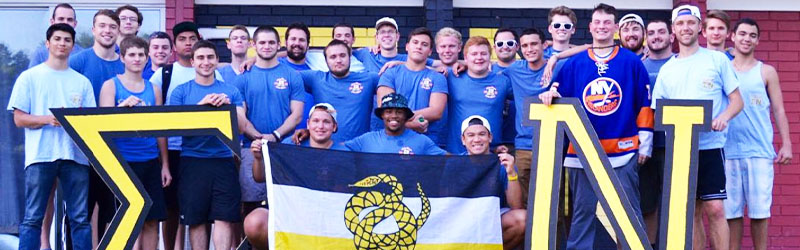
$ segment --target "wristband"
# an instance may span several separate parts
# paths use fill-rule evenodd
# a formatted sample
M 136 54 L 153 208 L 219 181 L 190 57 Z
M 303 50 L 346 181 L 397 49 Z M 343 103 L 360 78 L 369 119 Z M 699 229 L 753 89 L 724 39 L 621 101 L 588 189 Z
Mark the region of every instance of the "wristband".
M 280 142 L 281 141 L 281 137 L 280 133 L 276 130 L 275 129 L 272 133 L 273 136 L 275 136 L 277 142 Z
M 512 175 L 514 176 L 510 175 L 507 176 L 509 182 L 510 181 L 517 181 L 518 179 L 518 175 L 516 174 Z

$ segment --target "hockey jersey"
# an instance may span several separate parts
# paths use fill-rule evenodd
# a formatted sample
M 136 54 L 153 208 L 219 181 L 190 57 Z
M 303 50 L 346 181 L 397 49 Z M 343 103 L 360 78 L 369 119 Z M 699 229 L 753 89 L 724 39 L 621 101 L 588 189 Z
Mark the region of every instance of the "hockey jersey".
M 650 98 L 648 88 L 649 79 L 648 74 L 640 59 L 634 53 L 616 46 L 606 58 L 599 58 L 592 49 L 574 56 L 566 62 L 554 81 L 559 83 L 558 92 L 564 97 L 574 97 L 580 99 L 592 125 L 595 129 L 602 146 L 613 167 L 621 167 L 628 163 L 638 150 L 639 154 L 649 155 L 652 149 L 653 117 L 653 112 L 650 106 Z M 571 143 L 563 166 L 578 168 L 582 166 Z

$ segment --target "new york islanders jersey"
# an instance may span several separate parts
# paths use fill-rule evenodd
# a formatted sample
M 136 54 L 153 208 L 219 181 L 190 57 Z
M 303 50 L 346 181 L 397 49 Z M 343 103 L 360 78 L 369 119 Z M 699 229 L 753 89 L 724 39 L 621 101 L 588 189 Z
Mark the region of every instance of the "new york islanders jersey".
M 575 97 L 580 99 L 607 155 L 613 167 L 623 166 L 631 160 L 637 150 L 642 154 L 650 156 L 652 145 L 653 112 L 650 106 L 650 98 L 648 88 L 648 74 L 640 59 L 630 51 L 614 47 L 610 55 L 605 58 L 599 58 L 592 49 L 574 56 L 566 62 L 554 81 L 559 83 L 558 92 L 564 97 Z M 577 157 L 575 149 L 570 145 L 564 164 L 567 167 L 582 168 L 581 164 Z

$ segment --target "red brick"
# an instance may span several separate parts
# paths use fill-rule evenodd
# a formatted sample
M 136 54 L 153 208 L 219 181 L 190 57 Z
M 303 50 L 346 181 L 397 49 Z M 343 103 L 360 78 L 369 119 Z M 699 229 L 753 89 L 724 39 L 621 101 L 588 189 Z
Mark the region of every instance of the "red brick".
M 787 21 L 800 20 L 800 13 L 798 12 L 770 12 L 770 18 L 774 20 L 781 21 Z
M 764 20 L 769 19 L 769 15 L 770 16 L 768 12 L 758 11 L 759 12 L 753 11 L 742 11 L 744 12 L 740 12 L 740 18 L 745 18 L 745 17 L 757 20 Z
M 778 73 L 782 84 L 781 85 L 783 91 L 796 91 L 794 92 L 800 91 L 800 83 L 797 82 L 800 81 L 800 76 L 798 72 L 794 71 L 795 72 L 789 71 L 779 71 Z
M 783 175 L 777 176 L 778 175 L 774 176 L 774 183 L 777 184 L 789 184 L 794 185 L 798 183 L 800 183 L 800 176 L 796 175 Z
M 756 50 L 759 51 L 777 51 L 779 46 L 778 47 L 779 43 L 778 42 L 768 41 L 764 41 L 762 40 L 761 42 L 760 40 Z
M 800 236 L 800 226 L 783 226 L 781 230 L 782 237 L 783 236 Z
M 779 43 L 778 49 L 781 51 L 800 51 L 800 42 L 798 41 L 794 41 L 792 42 L 779 42 L 778 45 Z M 759 47 L 761 47 L 760 45 L 759 43 Z
M 780 52 L 769 52 L 769 60 L 772 61 L 797 61 L 798 59 L 798 53 L 796 52 L 790 52 L 782 51 Z
M 777 41 L 795 41 L 800 40 L 800 33 L 796 32 L 777 31 L 769 32 L 769 36 L 770 40 Z
M 789 71 L 800 72 L 800 62 L 781 62 L 777 64 L 776 70 L 781 71 Z M 783 44 L 783 42 L 780 43 Z

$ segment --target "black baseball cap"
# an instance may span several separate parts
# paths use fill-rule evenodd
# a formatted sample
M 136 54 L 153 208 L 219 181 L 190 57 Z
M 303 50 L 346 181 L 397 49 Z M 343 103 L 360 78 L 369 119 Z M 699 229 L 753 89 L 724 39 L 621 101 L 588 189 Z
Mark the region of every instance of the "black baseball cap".
M 194 32 L 197 36 L 199 40 L 200 37 L 198 25 L 194 23 L 189 21 L 184 21 L 173 26 L 173 37 L 177 38 L 178 34 L 179 34 L 183 32 Z

